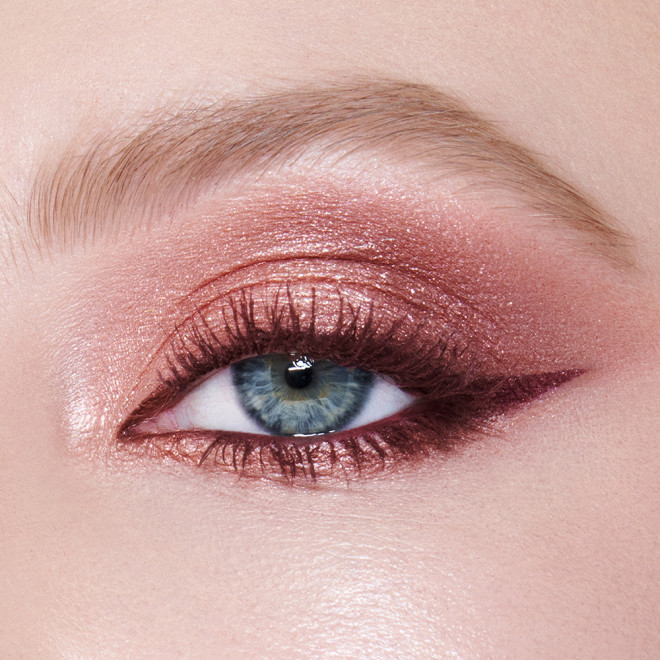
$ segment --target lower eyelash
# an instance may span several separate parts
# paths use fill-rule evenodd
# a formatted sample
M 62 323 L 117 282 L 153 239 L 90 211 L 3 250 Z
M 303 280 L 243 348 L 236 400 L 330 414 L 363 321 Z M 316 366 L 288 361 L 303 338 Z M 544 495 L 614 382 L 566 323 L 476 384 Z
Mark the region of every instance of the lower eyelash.
M 181 432 L 169 435 L 160 450 L 177 459 L 194 460 L 201 467 L 230 469 L 243 478 L 264 477 L 291 482 L 301 479 L 313 482 L 320 478 L 336 476 L 347 479 L 381 472 L 403 460 L 421 458 L 432 450 L 427 435 L 438 428 L 429 417 L 419 416 L 412 418 L 401 415 L 389 420 L 358 429 L 308 438 L 242 434 L 229 432 L 213 432 L 213 440 L 208 440 L 209 432 Z M 435 449 L 449 451 L 458 439 L 445 434 L 441 442 L 435 442 Z
M 356 429 L 309 439 L 274 438 L 267 436 L 263 440 L 254 436 L 237 441 L 227 435 L 217 438 L 206 448 L 199 461 L 200 466 L 210 459 L 214 465 L 228 466 L 243 476 L 276 474 L 288 482 L 301 478 L 314 482 L 319 478 L 338 475 L 346 479 L 374 474 L 395 466 L 401 462 L 423 457 L 434 451 L 448 452 L 455 448 L 461 437 L 457 429 L 446 429 L 439 435 L 436 416 L 429 411 L 411 411 L 360 429 Z M 470 429 L 464 428 L 462 433 L 475 432 L 480 425 L 474 422 Z

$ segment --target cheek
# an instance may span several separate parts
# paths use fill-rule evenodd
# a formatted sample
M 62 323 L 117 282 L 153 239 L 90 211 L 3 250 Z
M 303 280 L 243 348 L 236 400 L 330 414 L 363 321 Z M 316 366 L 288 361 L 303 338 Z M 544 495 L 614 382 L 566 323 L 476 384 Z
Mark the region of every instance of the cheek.
M 48 493 L 34 484 L 22 517 L 23 532 L 14 529 L 10 564 L 22 567 L 10 583 L 24 594 L 6 620 L 14 622 L 23 602 L 25 618 L 16 625 L 32 631 L 34 619 L 50 620 L 59 649 L 96 657 L 102 648 L 152 655 L 185 655 L 191 648 L 213 654 L 221 647 L 228 655 L 324 655 L 360 656 L 367 648 L 374 657 L 456 655 L 460 657 L 550 657 L 577 657 L 585 647 L 600 657 L 652 657 L 658 641 L 654 615 L 660 605 L 657 500 L 658 452 L 654 450 L 658 416 L 648 393 L 660 391 L 658 376 L 631 391 L 630 382 L 597 384 L 581 401 L 579 418 L 560 396 L 546 401 L 534 415 L 550 416 L 554 423 L 540 427 L 532 414 L 497 448 L 476 447 L 452 464 L 421 469 L 412 480 L 404 475 L 344 490 L 307 492 L 237 484 L 233 490 L 219 495 L 216 482 L 151 473 L 137 487 L 133 473 L 103 478 L 55 459 L 38 480 L 49 484 Z M 644 413 L 635 424 L 621 422 L 632 395 Z M 34 551 L 34 531 L 47 530 L 48 544 Z

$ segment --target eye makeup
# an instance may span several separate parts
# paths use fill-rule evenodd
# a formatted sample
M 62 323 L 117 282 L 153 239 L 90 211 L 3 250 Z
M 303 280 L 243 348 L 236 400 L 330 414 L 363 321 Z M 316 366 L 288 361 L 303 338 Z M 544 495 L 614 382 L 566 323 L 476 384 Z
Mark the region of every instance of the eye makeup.
M 148 244 L 129 242 L 101 258 L 96 281 L 79 287 L 91 312 L 80 319 L 81 335 L 119 349 L 109 361 L 107 351 L 80 352 L 108 386 L 91 383 L 87 390 L 115 393 L 114 403 L 98 403 L 111 412 L 104 417 L 111 436 L 99 449 L 109 458 L 141 465 L 173 463 L 213 472 L 301 483 L 363 477 L 444 455 L 492 433 L 527 404 L 610 360 L 625 305 L 625 286 L 604 286 L 618 277 L 599 257 L 581 257 L 554 235 L 523 227 L 518 217 L 503 217 L 402 191 L 375 191 L 307 182 L 296 185 L 255 187 L 234 197 L 216 199 L 150 232 Z M 341 428 L 309 437 L 277 436 L 214 428 L 157 428 L 152 421 L 184 400 L 195 388 L 243 359 L 269 354 L 301 355 L 372 373 L 415 398 L 410 407 L 357 428 Z M 84 392 L 81 370 L 74 364 L 72 391 Z M 95 431 L 75 435 L 90 438 Z
M 491 421 L 583 373 L 585 366 L 546 350 L 542 360 L 534 349 L 539 314 L 527 314 L 523 329 L 518 320 L 529 308 L 506 297 L 514 286 L 520 296 L 520 282 L 498 282 L 506 272 L 500 262 L 509 252 L 469 245 L 449 221 L 434 233 L 444 251 L 430 251 L 416 217 L 405 216 L 406 226 L 397 228 L 397 208 L 355 197 L 285 195 L 271 196 L 250 208 L 258 226 L 270 228 L 266 235 L 250 238 L 249 262 L 208 279 L 178 300 L 173 315 L 179 320 L 147 370 L 159 373 L 159 384 L 131 413 L 118 432 L 119 446 L 214 469 L 237 471 L 241 476 L 297 479 L 363 476 L 432 454 L 445 453 L 493 427 Z M 414 404 L 394 416 L 368 425 L 305 438 L 275 437 L 217 429 L 159 429 L 151 421 L 180 401 L 204 379 L 248 357 L 275 353 L 307 355 L 351 368 L 359 368 L 385 378 L 417 399 Z M 528 337 L 520 342 L 521 329 Z
M 228 467 L 243 476 L 317 479 L 337 475 L 347 478 L 369 474 L 435 452 L 447 452 L 473 434 L 488 428 L 488 420 L 580 375 L 578 370 L 529 374 L 507 374 L 490 378 L 475 372 L 471 340 L 464 331 L 428 317 L 429 328 L 417 321 L 409 303 L 391 297 L 387 305 L 381 291 L 383 310 L 378 309 L 366 290 L 359 298 L 344 283 L 320 281 L 313 285 L 270 282 L 263 286 L 240 290 L 209 301 L 188 318 L 170 338 L 166 351 L 166 368 L 157 391 L 134 411 L 119 431 L 120 444 L 148 446 L 150 451 L 216 469 Z M 309 355 L 382 375 L 418 399 L 411 407 L 390 418 L 363 427 L 305 437 L 291 437 L 243 433 L 232 431 L 191 429 L 160 432 L 148 421 L 173 405 L 203 378 L 250 355 L 272 354 L 276 351 Z

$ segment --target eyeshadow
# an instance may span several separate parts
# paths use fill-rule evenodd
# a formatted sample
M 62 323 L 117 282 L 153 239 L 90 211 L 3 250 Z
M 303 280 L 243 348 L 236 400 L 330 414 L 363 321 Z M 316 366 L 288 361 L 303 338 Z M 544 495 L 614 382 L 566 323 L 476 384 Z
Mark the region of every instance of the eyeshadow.
M 515 231 L 519 219 L 509 219 L 508 225 L 486 211 L 467 210 L 445 202 L 433 204 L 424 198 L 339 191 L 327 188 L 295 193 L 288 188 L 269 190 L 214 208 L 203 208 L 191 223 L 192 233 L 182 238 L 203 262 L 212 263 L 214 253 L 232 267 L 216 269 L 193 289 L 181 293 L 179 301 L 203 305 L 198 292 L 215 286 L 218 291 L 271 279 L 279 287 L 284 280 L 351 281 L 377 298 L 379 291 L 406 301 L 421 314 L 444 315 L 470 324 L 471 334 L 478 331 L 508 359 L 527 364 L 530 370 L 540 360 L 550 369 L 550 351 L 535 351 L 535 347 L 551 346 L 554 352 L 571 351 L 576 337 L 593 327 L 592 297 L 604 281 L 610 281 L 609 299 L 600 298 L 608 307 L 617 304 L 616 272 L 597 258 L 555 249 L 562 242 L 539 241 L 532 226 Z M 219 224 L 230 228 L 229 234 L 204 234 L 204 245 L 196 246 L 195 235 L 200 227 Z M 561 369 L 562 356 L 552 365 Z M 581 279 L 571 276 L 571 271 L 580 272 Z
M 154 393 L 167 366 L 166 347 L 175 333 L 200 314 L 214 328 L 220 323 L 220 300 L 247 289 L 257 305 L 281 291 L 291 290 L 304 323 L 313 291 L 325 301 L 314 309 L 317 333 L 336 322 L 339 294 L 366 310 L 371 302 L 385 321 L 407 319 L 408 329 L 421 327 L 417 336 L 439 341 L 450 335 L 464 356 L 464 369 L 485 378 L 594 369 L 617 357 L 621 343 L 616 338 L 625 334 L 629 347 L 637 329 L 628 327 L 638 301 L 628 295 L 624 277 L 598 256 L 577 254 L 562 234 L 540 234 L 514 217 L 502 219 L 486 209 L 431 200 L 417 191 L 395 195 L 309 182 L 307 186 L 267 186 L 232 197 L 214 197 L 151 231 L 141 240 L 130 241 L 80 257 L 88 262 L 84 281 L 76 281 L 71 300 L 80 301 L 66 318 L 73 323 L 76 360 L 61 380 L 72 403 L 64 408 L 80 451 L 111 452 L 113 438 L 127 416 Z M 74 411 L 102 406 L 109 412 L 99 420 L 77 417 Z M 96 392 L 100 403 L 83 403 L 88 392 Z M 103 437 L 103 447 L 90 437 Z
M 231 468 L 242 476 L 290 479 L 303 479 L 361 477 L 387 469 L 395 469 L 407 461 L 440 452 L 445 454 L 490 428 L 490 420 L 581 375 L 581 370 L 569 369 L 555 373 L 501 375 L 490 379 L 460 345 L 455 333 L 445 327 L 439 340 L 419 324 L 411 326 L 409 312 L 389 321 L 390 308 L 383 313 L 372 300 L 366 311 L 348 292 L 334 292 L 338 298 L 332 326 L 317 322 L 316 312 L 326 299 L 322 290 L 300 296 L 289 286 L 272 296 L 262 290 L 244 289 L 212 301 L 178 327 L 163 355 L 168 370 L 160 374 L 161 386 L 131 413 L 118 432 L 118 447 L 134 453 L 141 448 L 148 454 L 218 469 Z M 332 429 L 306 438 L 274 437 L 246 429 L 231 431 L 216 412 L 218 429 L 176 424 L 177 409 L 195 393 L 189 390 L 232 365 L 251 363 L 246 356 L 272 355 L 281 350 L 281 362 L 288 363 L 287 355 L 304 354 L 387 378 L 418 400 L 393 418 L 336 432 Z M 213 407 L 234 399 L 225 390 L 218 393 L 223 399 L 206 399 L 193 405 L 194 414 L 205 414 L 198 406 Z M 267 406 L 268 394 L 260 390 L 251 401 Z M 341 411 L 341 397 L 325 402 Z M 235 382 L 229 386 L 240 400 Z M 397 310 L 404 303 L 391 301 Z

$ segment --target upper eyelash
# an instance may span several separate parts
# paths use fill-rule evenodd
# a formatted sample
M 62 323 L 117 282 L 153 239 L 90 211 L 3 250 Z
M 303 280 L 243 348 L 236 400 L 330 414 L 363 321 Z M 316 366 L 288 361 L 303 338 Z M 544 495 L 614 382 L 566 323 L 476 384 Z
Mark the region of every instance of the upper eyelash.
M 367 467 L 382 468 L 395 458 L 422 455 L 433 449 L 450 449 L 466 433 L 486 429 L 488 418 L 513 404 L 521 403 L 578 375 L 576 370 L 530 376 L 489 379 L 470 379 L 467 366 L 460 361 L 467 347 L 460 348 L 455 333 L 449 331 L 420 351 L 423 324 L 410 326 L 408 316 L 385 320 L 377 315 L 372 301 L 366 310 L 353 304 L 338 292 L 339 304 L 336 323 L 332 331 L 318 332 L 315 321 L 316 293 L 313 289 L 306 309 L 308 321 L 303 322 L 299 305 L 288 286 L 279 290 L 258 319 L 251 287 L 226 296 L 220 307 L 222 319 L 220 331 L 216 331 L 202 312 L 191 315 L 172 335 L 166 361 L 167 367 L 160 375 L 160 387 L 127 418 L 118 431 L 118 440 L 131 443 L 141 440 L 132 432 L 140 422 L 171 406 L 206 375 L 251 355 L 276 352 L 300 353 L 366 369 L 390 377 L 396 384 L 426 401 L 409 413 L 359 429 L 353 429 L 304 441 L 292 439 L 255 438 L 246 434 L 217 431 L 169 433 L 169 439 L 159 438 L 163 453 L 183 455 L 187 439 L 197 447 L 203 435 L 207 441 L 204 450 L 195 454 L 200 465 L 211 458 L 229 465 L 245 476 L 250 460 L 264 474 L 272 468 L 288 481 L 302 475 L 316 481 L 321 463 L 327 472 L 339 465 L 347 472 L 363 473 Z
M 423 324 L 404 331 L 405 340 L 396 337 L 408 319 L 404 317 L 388 321 L 376 319 L 374 303 L 370 303 L 367 310 L 353 304 L 338 293 L 339 305 L 335 326 L 330 332 L 318 333 L 315 322 L 316 292 L 313 288 L 307 311 L 310 319 L 306 324 L 301 321 L 301 313 L 289 287 L 282 287 L 270 302 L 261 318 L 256 317 L 252 289 L 243 289 L 237 294 L 227 296 L 220 306 L 222 316 L 221 331 L 215 331 L 201 312 L 191 315 L 183 325 L 177 327 L 170 338 L 166 359 L 166 368 L 159 373 L 160 392 L 167 392 L 168 402 L 187 391 L 188 387 L 209 373 L 249 356 L 281 351 L 285 352 L 314 355 L 316 359 L 327 359 L 350 366 L 358 366 L 393 378 L 397 385 L 408 389 L 414 394 L 431 395 L 434 386 L 446 387 L 452 380 L 459 386 L 457 362 L 461 352 L 453 332 L 438 338 L 423 351 L 409 349 L 410 344 L 416 344 Z M 402 379 L 402 374 L 416 374 L 415 378 Z

